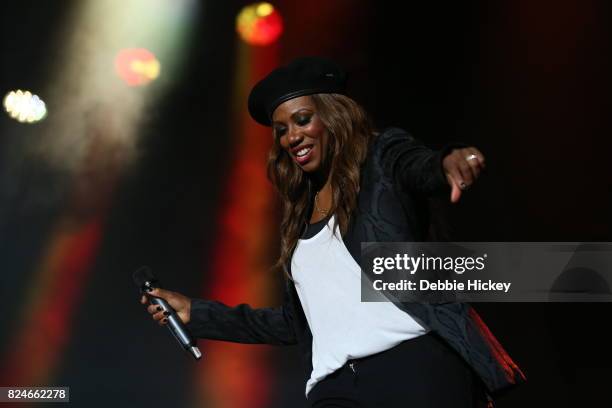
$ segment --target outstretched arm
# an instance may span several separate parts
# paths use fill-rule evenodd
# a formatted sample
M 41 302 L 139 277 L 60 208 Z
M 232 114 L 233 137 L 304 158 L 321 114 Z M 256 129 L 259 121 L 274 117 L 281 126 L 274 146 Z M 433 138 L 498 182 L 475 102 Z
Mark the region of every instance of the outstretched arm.
M 381 134 L 378 143 L 379 157 L 386 173 L 401 187 L 426 195 L 432 195 L 450 191 L 450 198 L 453 203 L 458 201 L 463 190 L 469 187 L 478 177 L 484 166 L 484 156 L 478 149 L 460 144 L 449 145 L 439 151 L 431 150 L 420 141 L 401 129 L 392 128 Z
M 284 305 L 276 308 L 260 308 L 254 309 L 245 303 L 232 307 L 217 301 L 200 299 L 191 299 L 179 293 L 155 288 L 149 295 L 164 298 L 175 310 L 180 318 L 187 326 L 194 336 L 201 338 L 253 344 L 289 345 L 298 343 L 293 326 L 293 318 L 291 314 L 286 293 Z M 166 325 L 165 314 L 155 305 L 148 305 L 147 310 L 160 325 Z M 143 295 L 141 303 L 145 304 L 149 301 Z

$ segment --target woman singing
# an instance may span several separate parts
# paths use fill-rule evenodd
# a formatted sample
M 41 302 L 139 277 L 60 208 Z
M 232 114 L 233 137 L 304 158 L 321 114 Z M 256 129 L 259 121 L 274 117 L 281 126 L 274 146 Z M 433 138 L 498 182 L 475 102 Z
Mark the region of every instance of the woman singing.
M 401 129 L 391 128 L 375 133 L 362 107 L 345 95 L 346 75 L 336 64 L 326 59 L 312 57 L 299 59 L 273 71 L 253 88 L 249 98 L 249 112 L 256 121 L 273 129 L 273 143 L 268 160 L 268 175 L 282 200 L 281 249 L 277 265 L 287 276 L 284 303 L 281 307 L 254 309 L 245 304 L 231 307 L 212 300 L 192 299 L 175 292 L 156 289 L 149 294 L 166 299 L 196 337 L 237 342 L 301 346 L 306 370 L 305 394 L 312 407 L 474 407 L 491 403 L 491 395 L 523 381 L 524 376 L 473 309 L 465 303 L 431 304 L 360 301 L 360 242 L 390 242 L 423 241 L 428 222 L 424 204 L 426 198 L 438 194 L 449 194 L 453 203 L 475 181 L 484 166 L 483 153 L 472 147 L 447 148 L 433 152 Z M 164 313 L 151 304 L 147 311 L 162 325 L 167 322 Z

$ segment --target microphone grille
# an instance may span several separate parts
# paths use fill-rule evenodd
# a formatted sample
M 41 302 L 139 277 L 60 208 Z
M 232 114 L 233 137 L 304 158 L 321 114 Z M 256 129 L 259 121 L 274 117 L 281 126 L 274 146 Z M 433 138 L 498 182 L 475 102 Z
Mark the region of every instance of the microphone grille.
M 135 284 L 141 289 L 147 281 L 150 282 L 157 281 L 157 279 L 148 266 L 142 266 L 133 273 L 133 279 Z

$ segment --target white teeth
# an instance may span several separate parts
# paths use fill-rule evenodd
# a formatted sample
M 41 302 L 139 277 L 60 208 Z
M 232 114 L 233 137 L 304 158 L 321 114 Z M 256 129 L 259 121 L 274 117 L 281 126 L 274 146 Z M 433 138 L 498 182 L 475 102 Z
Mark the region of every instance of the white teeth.
M 297 157 L 301 157 L 304 156 L 309 153 L 312 148 L 313 147 L 307 147 L 309 148 L 304 148 L 297 152 L 296 155 Z

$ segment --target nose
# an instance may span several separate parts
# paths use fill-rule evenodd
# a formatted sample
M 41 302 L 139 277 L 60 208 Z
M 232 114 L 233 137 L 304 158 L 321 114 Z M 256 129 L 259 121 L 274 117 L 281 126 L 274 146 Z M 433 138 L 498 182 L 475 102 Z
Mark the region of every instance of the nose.
M 303 139 L 303 136 L 299 130 L 294 127 L 292 127 L 289 131 L 288 138 L 288 142 L 289 140 L 290 147 L 294 147 L 300 144 Z

